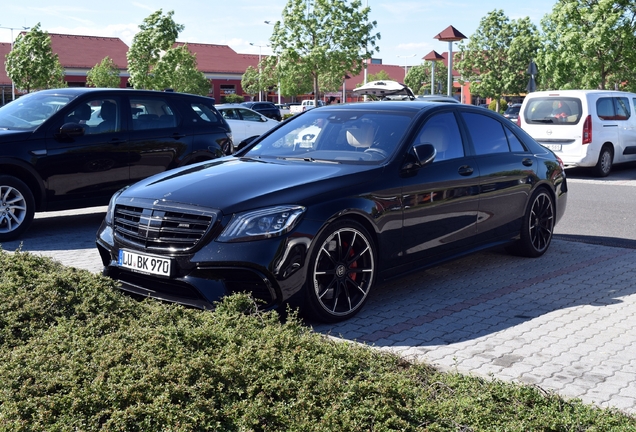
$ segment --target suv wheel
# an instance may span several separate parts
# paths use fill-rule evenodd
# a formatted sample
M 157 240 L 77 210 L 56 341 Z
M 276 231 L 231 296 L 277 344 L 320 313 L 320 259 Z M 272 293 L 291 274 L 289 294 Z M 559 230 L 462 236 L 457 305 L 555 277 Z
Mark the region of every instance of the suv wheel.
M 611 146 L 605 145 L 601 150 L 598 161 L 594 169 L 594 173 L 599 177 L 604 177 L 608 176 L 611 171 L 612 167 L 613 159 L 613 151 Z
M 28 227 L 33 220 L 35 205 L 34 197 L 27 185 L 20 180 L 12 176 L 4 175 L 0 177 L 0 242 L 9 241 L 14 239 L 21 235 Z

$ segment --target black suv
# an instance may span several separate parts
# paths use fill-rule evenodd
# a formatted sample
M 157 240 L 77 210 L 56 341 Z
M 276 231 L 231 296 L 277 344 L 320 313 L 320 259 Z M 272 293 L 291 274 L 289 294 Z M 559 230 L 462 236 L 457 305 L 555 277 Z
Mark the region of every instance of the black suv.
M 212 159 L 231 154 L 233 150 L 230 127 L 214 107 L 214 99 L 180 93 L 122 89 L 69 88 L 40 91 L 26 95 L 0 108 L 0 242 L 16 238 L 29 227 L 35 212 L 69 209 L 107 204 L 113 193 L 125 186 L 154 174 L 195 162 Z
M 281 121 L 282 117 L 280 109 L 272 102 L 244 102 L 240 104 L 258 112 L 267 117 L 276 120 Z

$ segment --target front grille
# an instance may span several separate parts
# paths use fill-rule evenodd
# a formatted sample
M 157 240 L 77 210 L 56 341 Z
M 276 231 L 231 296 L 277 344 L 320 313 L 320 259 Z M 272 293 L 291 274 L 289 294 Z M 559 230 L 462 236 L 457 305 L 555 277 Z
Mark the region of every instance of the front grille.
M 193 249 L 215 223 L 216 213 L 210 210 L 197 208 L 190 206 L 186 208 L 150 205 L 146 206 L 141 206 L 122 204 L 116 204 L 114 218 L 114 229 L 116 238 L 121 242 L 146 251 L 165 252 L 181 252 Z

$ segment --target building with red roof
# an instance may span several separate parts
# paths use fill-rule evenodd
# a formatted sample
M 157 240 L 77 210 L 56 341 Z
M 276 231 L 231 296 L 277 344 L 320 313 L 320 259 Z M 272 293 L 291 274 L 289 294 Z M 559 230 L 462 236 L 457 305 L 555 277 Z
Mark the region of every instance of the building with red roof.
M 92 36 L 83 36 L 60 34 L 50 34 L 52 51 L 59 56 L 59 60 L 65 71 L 65 79 L 69 86 L 85 86 L 87 72 L 108 56 L 121 71 L 121 87 L 128 87 L 127 57 L 128 47 L 120 38 Z M 227 45 L 194 43 L 187 43 L 189 50 L 195 54 L 199 70 L 210 80 L 210 96 L 215 97 L 220 103 L 227 94 L 239 94 L 249 99 L 250 96 L 245 94 L 241 86 L 241 77 L 249 66 L 258 68 L 259 55 L 237 53 Z M 405 67 L 396 65 L 383 65 L 379 59 L 368 62 L 367 75 L 375 75 L 384 70 L 392 80 L 403 82 L 405 75 Z M 0 67 L 0 88 L 2 92 L 2 103 L 11 99 L 11 81 L 7 75 L 5 67 Z M 359 99 L 351 96 L 351 91 L 365 80 L 363 72 L 348 79 L 343 82 L 348 101 Z M 4 66 L 4 61 L 11 48 L 10 43 L 0 43 L 0 57 Z M 274 102 L 278 101 L 276 91 L 267 94 L 266 99 Z M 332 100 L 340 99 L 340 93 L 329 94 Z M 299 99 L 313 98 L 311 95 L 299 95 Z M 447 53 L 443 53 L 445 64 Z M 177 42 L 177 45 L 184 45 L 184 42 Z

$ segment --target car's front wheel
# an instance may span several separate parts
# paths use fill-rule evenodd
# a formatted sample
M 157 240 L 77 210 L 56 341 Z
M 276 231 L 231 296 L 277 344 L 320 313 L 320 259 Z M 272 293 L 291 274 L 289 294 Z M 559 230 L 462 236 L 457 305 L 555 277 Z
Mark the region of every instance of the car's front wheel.
M 20 180 L 12 176 L 0 176 L 0 242 L 9 241 L 19 237 L 28 227 L 32 221 L 34 215 L 35 203 L 33 195 L 27 185 Z
M 354 220 L 345 220 L 335 223 L 329 227 L 317 238 L 316 245 L 311 256 L 309 274 L 306 289 L 308 306 L 313 317 L 325 322 L 336 322 L 350 318 L 360 310 L 367 299 L 376 275 L 376 250 L 372 239 L 365 228 Z
M 529 205 L 524 216 L 522 227 L 519 240 L 509 247 L 509 251 L 516 254 L 529 257 L 538 257 L 542 255 L 547 251 L 552 239 L 555 223 L 555 208 L 553 199 L 550 193 L 546 189 L 541 188 L 532 195 Z

